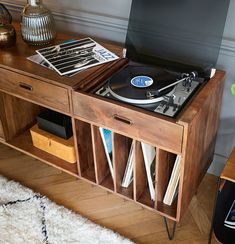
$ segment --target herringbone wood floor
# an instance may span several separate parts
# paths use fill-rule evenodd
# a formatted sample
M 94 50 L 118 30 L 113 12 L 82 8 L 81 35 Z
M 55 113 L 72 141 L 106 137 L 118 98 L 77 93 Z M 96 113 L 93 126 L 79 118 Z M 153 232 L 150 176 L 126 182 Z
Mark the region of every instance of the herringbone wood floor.
M 32 189 L 45 195 L 55 202 L 75 211 L 97 223 L 113 230 L 129 238 L 137 243 L 162 243 L 166 244 L 169 243 L 186 244 L 207 243 L 211 217 L 212 213 L 216 186 L 216 177 L 207 174 L 200 186 L 197 194 L 193 199 L 186 214 L 184 216 L 182 220 L 177 226 L 175 238 L 172 242 L 168 240 L 164 225 L 163 220 L 159 215 L 121 198 L 104 190 L 83 181 L 77 179 L 39 161 L 21 153 L 4 145 L 0 144 L 0 173 L 10 179 L 13 179 Z

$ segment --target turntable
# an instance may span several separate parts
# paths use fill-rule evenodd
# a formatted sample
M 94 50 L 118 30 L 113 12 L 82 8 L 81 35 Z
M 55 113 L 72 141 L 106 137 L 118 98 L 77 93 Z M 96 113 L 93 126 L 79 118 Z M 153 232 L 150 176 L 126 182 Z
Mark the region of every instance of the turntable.
M 204 80 L 197 77 L 197 72 L 192 72 L 189 74 L 181 74 L 181 75 L 151 66 L 132 65 L 127 66 L 111 78 L 106 84 L 96 91 L 96 94 L 99 95 L 131 104 L 150 111 L 173 117 L 181 110 L 186 102 Z
M 208 81 L 215 73 L 215 68 L 221 43 L 228 1 L 225 3 L 215 3 L 212 1 L 188 1 L 191 3 L 178 2 L 174 4 L 167 1 L 152 1 L 148 0 L 148 3 L 138 0 L 133 0 L 132 3 L 124 52 L 126 57 L 129 61 L 128 65 L 113 75 L 94 91 L 96 95 L 122 102 L 156 113 L 165 115 L 171 117 L 176 117 L 179 113 L 190 100 L 194 93 Z M 208 9 L 217 13 L 218 8 L 222 8 L 218 15 L 208 15 Z

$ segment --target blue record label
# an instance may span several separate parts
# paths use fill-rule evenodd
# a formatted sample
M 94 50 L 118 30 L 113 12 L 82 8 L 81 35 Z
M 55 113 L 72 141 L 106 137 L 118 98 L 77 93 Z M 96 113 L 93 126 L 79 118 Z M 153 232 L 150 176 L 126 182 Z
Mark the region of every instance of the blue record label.
M 145 88 L 151 86 L 153 83 L 153 79 L 151 77 L 147 76 L 135 76 L 135 77 L 131 79 L 131 84 L 136 87 L 139 88 Z

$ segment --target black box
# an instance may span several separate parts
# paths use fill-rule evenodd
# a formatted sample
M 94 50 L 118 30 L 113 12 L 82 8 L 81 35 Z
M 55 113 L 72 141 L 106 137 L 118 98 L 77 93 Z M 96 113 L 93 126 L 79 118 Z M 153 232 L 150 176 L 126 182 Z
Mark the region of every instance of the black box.
M 67 139 L 71 137 L 73 133 L 72 130 L 71 118 L 69 116 L 50 110 L 45 110 L 37 116 L 37 123 L 39 128 L 55 135 L 62 138 Z

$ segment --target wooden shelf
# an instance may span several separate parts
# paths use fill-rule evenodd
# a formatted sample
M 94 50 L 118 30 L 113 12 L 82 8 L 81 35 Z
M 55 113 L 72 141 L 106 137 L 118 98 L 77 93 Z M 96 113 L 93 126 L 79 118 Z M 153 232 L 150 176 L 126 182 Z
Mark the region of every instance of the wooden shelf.
M 29 130 L 28 130 L 23 133 L 11 140 L 12 141 L 6 142 L 3 141 L 1 142 L 12 147 L 24 153 L 42 161 L 50 165 L 68 173 L 72 175 L 77 177 L 78 176 L 77 163 L 73 163 L 73 164 L 66 162 L 66 161 L 54 156 L 39 149 L 33 146 L 30 133 Z

